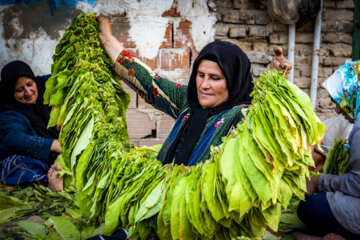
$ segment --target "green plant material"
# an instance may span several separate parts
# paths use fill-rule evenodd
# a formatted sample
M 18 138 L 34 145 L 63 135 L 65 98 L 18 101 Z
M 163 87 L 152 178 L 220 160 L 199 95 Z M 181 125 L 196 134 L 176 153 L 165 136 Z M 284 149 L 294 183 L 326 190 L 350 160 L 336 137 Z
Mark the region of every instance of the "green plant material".
M 47 231 L 44 225 L 41 224 L 36 222 L 24 220 L 21 221 L 17 223 L 20 227 L 24 229 L 34 237 L 43 239 L 46 237 L 47 233 Z
M 102 225 L 96 228 L 96 227 L 91 225 L 87 225 L 83 230 L 82 228 L 81 235 L 81 239 L 88 239 L 92 237 L 97 236 L 102 234 L 104 225 L 102 223 Z
M 48 235 L 46 236 L 45 240 L 62 240 L 65 238 L 61 238 L 63 237 L 54 229 L 51 229 Z
M 27 214 L 28 213 L 32 212 L 32 208 L 30 204 L 27 202 L 22 201 L 16 197 L 4 195 L 0 197 L 0 224 L 2 224 Z
M 54 216 L 50 218 L 49 221 L 54 224 L 54 227 L 57 232 L 61 237 L 63 239 L 80 239 L 80 233 L 76 226 L 72 223 L 71 222 L 70 220 L 63 216 L 57 216 L 59 217 Z
M 166 183 L 165 185 L 164 179 L 159 182 L 159 183 L 155 181 L 156 183 L 155 187 L 151 190 L 151 192 L 148 196 L 144 196 L 144 200 L 140 205 L 139 209 L 136 214 L 135 219 L 135 223 L 137 223 L 143 220 L 151 217 L 157 213 L 158 213 L 162 205 L 164 195 L 160 194 L 165 190 Z
M 73 169 L 76 162 L 76 158 L 88 145 L 91 139 L 93 131 L 92 132 L 94 125 L 94 120 L 92 117 L 86 125 L 85 129 L 82 131 L 80 136 L 75 146 L 72 151 L 71 156 L 71 166 Z
M 16 218 L 16 212 L 20 210 L 20 208 L 18 207 L 9 207 L 11 208 L 6 208 L 2 210 L 0 210 L 0 223 L 4 223 L 7 222 L 13 218 Z
M 342 139 L 336 138 L 333 145 L 332 149 L 327 154 L 323 169 L 323 172 L 327 174 L 341 175 L 347 172 L 349 167 L 349 159 L 350 155 L 349 148 L 346 147 L 347 141 L 347 139 Z

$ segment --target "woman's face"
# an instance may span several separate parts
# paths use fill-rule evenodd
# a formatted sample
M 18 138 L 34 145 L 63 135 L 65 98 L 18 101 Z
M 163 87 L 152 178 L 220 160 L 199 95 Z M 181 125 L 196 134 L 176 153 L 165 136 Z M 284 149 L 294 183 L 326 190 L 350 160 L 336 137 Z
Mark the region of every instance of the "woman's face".
M 37 85 L 35 81 L 28 77 L 20 77 L 17 81 L 14 91 L 14 98 L 19 102 L 25 104 L 34 104 L 38 98 L 38 94 Z
M 227 100 L 229 96 L 226 80 L 224 75 L 222 71 L 217 63 L 209 60 L 203 59 L 200 63 L 198 69 L 196 79 L 196 83 L 198 100 L 203 109 L 207 109 L 212 108 L 218 106 Z

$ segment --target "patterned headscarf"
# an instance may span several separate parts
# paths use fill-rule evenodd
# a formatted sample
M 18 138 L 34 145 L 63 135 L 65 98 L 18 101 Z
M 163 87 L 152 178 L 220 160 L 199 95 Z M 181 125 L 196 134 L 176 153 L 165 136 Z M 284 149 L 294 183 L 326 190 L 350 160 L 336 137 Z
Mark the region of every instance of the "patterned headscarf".
M 323 84 L 324 88 L 328 91 L 333 100 L 338 104 L 343 111 L 349 115 L 352 119 L 356 120 L 360 118 L 360 87 L 359 83 L 360 69 L 360 60 L 357 61 L 346 63 L 336 70 Z

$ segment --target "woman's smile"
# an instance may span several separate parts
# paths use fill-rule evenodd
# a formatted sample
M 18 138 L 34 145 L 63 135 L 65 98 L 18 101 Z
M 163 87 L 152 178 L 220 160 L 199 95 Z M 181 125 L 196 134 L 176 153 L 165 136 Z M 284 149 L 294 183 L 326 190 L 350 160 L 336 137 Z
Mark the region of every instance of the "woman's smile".
M 226 101 L 229 96 L 227 86 L 226 79 L 222 71 L 217 63 L 209 60 L 203 59 L 200 63 L 198 68 L 198 72 L 196 78 L 196 83 L 198 100 L 203 109 L 207 109 L 216 107 L 220 105 Z
M 17 81 L 15 86 L 14 93 L 14 98 L 19 102 L 25 104 L 34 104 L 38 98 L 38 94 L 37 85 L 35 81 L 28 77 L 20 77 Z

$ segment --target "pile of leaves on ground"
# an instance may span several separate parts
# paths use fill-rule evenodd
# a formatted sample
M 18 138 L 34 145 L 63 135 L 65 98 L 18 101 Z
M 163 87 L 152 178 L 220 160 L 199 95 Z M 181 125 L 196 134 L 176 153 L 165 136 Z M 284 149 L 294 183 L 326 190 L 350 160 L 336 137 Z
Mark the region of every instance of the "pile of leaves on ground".
M 75 193 L 73 189 L 69 188 L 65 191 L 58 193 L 54 193 L 43 186 L 29 187 L 23 188 L 7 186 L 1 186 L 0 197 L 0 239 L 87 239 L 102 232 L 102 226 L 96 228 L 95 225 L 89 225 L 86 221 L 76 218 L 76 212 L 78 208 L 74 206 L 73 197 Z
M 180 165 L 162 165 L 156 158 L 156 150 L 149 148 L 137 148 L 129 145 L 125 118 L 125 112 L 128 105 L 128 95 L 122 90 L 119 79 L 111 70 L 111 63 L 103 50 L 97 37 L 98 27 L 93 14 L 83 14 L 74 19 L 56 48 L 51 77 L 46 85 L 45 102 L 53 107 L 49 126 L 56 126 L 61 129 L 60 144 L 64 152 L 56 161 L 62 165 L 65 182 L 65 194 L 70 188 L 74 191 L 67 200 L 69 205 L 59 217 L 72 225 L 73 239 L 83 239 L 82 233 L 86 228 L 90 234 L 97 234 L 100 230 L 105 235 L 109 235 L 118 229 L 124 228 L 129 230 L 129 236 L 133 239 L 155 236 L 161 239 L 223 239 L 244 238 L 259 239 L 263 237 L 267 227 L 277 232 L 282 207 L 287 207 L 293 195 L 303 199 L 306 188 L 306 179 L 309 175 L 308 167 L 314 165 L 311 155 L 311 145 L 320 143 L 324 132 L 324 126 L 316 117 L 308 96 L 293 84 L 287 81 L 283 74 L 275 71 L 264 72 L 257 80 L 252 94 L 253 100 L 247 112 L 245 121 L 238 123 L 236 130 L 224 138 L 222 146 L 212 147 L 211 158 L 205 162 L 192 167 Z M 46 233 L 62 237 L 64 234 L 54 218 L 50 216 Z M 129 64 L 130 60 L 127 56 L 124 64 Z

